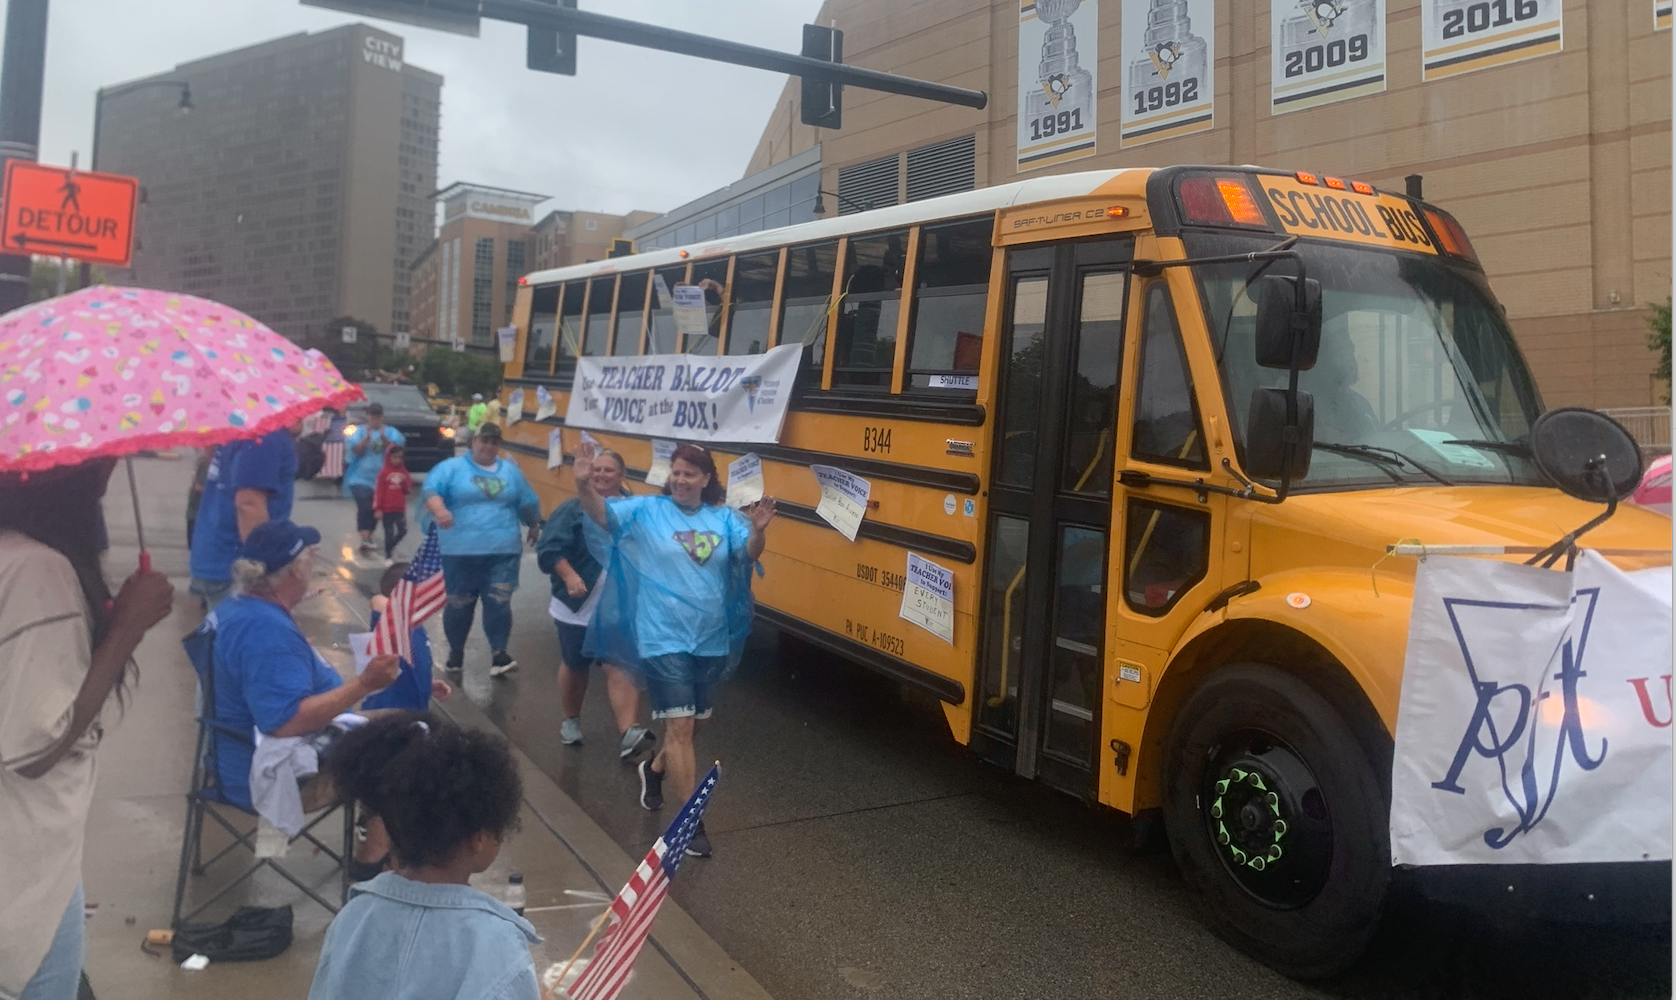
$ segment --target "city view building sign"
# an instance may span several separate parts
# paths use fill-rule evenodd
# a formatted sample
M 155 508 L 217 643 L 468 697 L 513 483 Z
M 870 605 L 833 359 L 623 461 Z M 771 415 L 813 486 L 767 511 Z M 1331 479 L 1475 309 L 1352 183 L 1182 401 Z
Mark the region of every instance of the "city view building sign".
M 131 263 L 138 179 L 120 175 L 75 170 L 13 159 L 7 162 L 2 195 L 4 213 L 0 225 L 0 241 L 10 253 L 71 257 L 79 261 L 125 267 Z
M 364 62 L 397 72 L 402 70 L 403 62 L 402 41 L 368 35 L 364 38 L 362 55 Z

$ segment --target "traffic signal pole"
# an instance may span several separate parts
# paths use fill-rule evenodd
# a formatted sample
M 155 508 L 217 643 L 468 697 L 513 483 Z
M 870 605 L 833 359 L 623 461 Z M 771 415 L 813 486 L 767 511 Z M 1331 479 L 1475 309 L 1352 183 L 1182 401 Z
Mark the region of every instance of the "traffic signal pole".
M 0 171 L 10 159 L 35 161 L 38 156 L 49 0 L 8 0 L 3 56 L 0 62 Z M 0 254 L 0 313 L 9 312 L 28 303 L 31 259 L 28 255 Z
M 481 16 L 524 25 L 766 70 L 839 85 L 861 88 L 979 109 L 988 105 L 986 92 L 955 87 L 730 41 L 533 0 L 479 0 Z

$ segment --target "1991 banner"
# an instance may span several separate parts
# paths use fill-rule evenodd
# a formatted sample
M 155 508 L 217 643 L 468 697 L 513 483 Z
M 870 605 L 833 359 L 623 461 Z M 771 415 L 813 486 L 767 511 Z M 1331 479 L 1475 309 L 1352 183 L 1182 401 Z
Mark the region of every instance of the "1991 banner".
M 1099 0 L 1020 0 L 1017 164 L 1020 170 L 1037 168 L 1093 155 L 1096 149 Z
M 712 441 L 773 443 L 777 442 L 802 348 L 797 344 L 786 344 L 760 355 L 718 357 L 714 355 L 654 355 L 636 358 L 580 357 L 565 419 L 566 426 L 665 438 Z

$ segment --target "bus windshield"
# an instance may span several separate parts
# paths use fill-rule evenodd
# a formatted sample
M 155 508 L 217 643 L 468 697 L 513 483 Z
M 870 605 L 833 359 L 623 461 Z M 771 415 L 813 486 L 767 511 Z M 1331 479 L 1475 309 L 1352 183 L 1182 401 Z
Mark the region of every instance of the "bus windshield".
M 1315 367 L 1299 374 L 1299 387 L 1313 396 L 1315 445 L 1308 476 L 1294 486 L 1307 491 L 1434 483 L 1546 485 L 1535 465 L 1516 447 L 1542 409 L 1535 385 L 1483 275 L 1439 258 L 1305 242 L 1298 245 L 1310 278 L 1320 281 L 1324 309 L 1320 350 Z M 1198 266 L 1194 269 L 1217 356 L 1236 441 L 1241 453 L 1252 388 L 1285 386 L 1288 372 L 1257 367 L 1254 360 L 1255 278 L 1265 274 L 1296 274 L 1296 262 L 1284 260 Z M 1274 238 L 1227 234 L 1188 234 L 1189 256 L 1214 256 L 1265 249 Z

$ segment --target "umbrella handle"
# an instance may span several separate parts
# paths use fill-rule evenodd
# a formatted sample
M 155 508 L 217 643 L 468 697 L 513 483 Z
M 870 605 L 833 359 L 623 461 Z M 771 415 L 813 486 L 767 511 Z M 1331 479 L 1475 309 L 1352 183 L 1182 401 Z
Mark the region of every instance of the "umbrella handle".
M 138 544 L 140 549 L 139 556 L 139 570 L 148 573 L 152 570 L 150 554 L 145 545 L 137 486 L 131 456 L 124 456 L 124 460 L 126 469 L 135 520 Z

